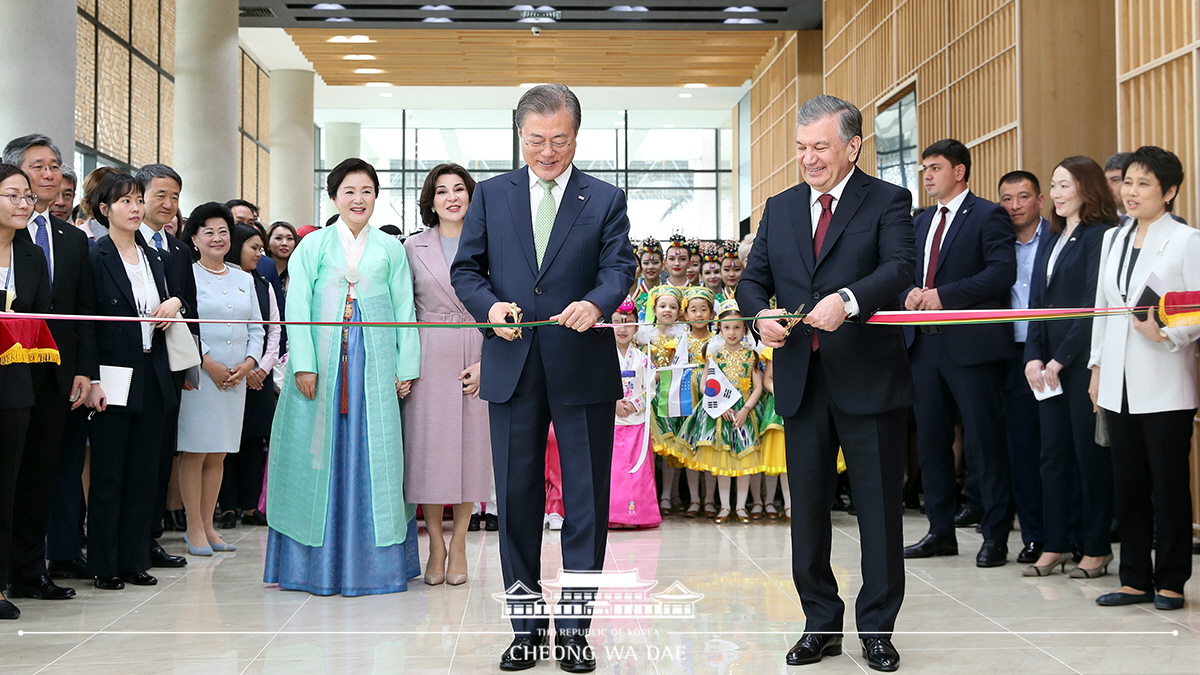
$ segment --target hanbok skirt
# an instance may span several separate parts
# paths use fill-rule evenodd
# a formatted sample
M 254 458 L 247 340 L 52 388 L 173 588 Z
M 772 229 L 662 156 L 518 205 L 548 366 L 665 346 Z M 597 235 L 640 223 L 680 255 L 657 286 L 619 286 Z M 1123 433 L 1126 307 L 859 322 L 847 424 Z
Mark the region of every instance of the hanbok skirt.
M 645 527 L 659 525 L 662 519 L 657 501 L 653 455 L 649 453 L 653 443 L 646 435 L 646 423 L 634 425 L 615 425 L 611 477 L 609 524 Z M 642 464 L 635 473 L 629 473 L 641 458 Z
M 305 591 L 320 596 L 340 594 L 344 596 L 372 595 L 406 591 L 408 580 L 421 575 L 416 520 L 409 520 L 405 542 L 383 547 L 375 544 L 365 390 L 365 351 L 361 326 L 350 326 L 348 333 L 346 372 L 348 399 L 347 414 L 338 414 L 334 424 L 330 486 L 323 545 L 319 547 L 306 546 L 271 528 L 268 537 L 264 578 L 265 583 L 278 583 L 282 589 Z M 343 380 L 339 369 L 336 400 L 341 401 Z M 356 301 L 351 321 L 362 321 Z

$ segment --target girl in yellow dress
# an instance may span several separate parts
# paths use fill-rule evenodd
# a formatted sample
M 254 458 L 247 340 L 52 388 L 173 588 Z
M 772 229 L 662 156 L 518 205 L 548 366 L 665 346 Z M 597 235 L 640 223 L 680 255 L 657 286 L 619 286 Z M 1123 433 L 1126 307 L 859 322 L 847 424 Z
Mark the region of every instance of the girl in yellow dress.
M 692 372 L 693 414 L 681 424 L 680 439 L 690 448 L 695 448 L 694 438 L 689 438 L 684 430 L 697 428 L 690 418 L 699 415 L 707 417 L 701 407 L 703 377 L 705 364 L 704 349 L 713 337 L 710 327 L 714 314 L 714 295 L 710 289 L 700 286 L 687 288 L 684 292 L 684 317 L 690 330 L 685 338 L 687 349 L 687 362 L 695 366 Z M 685 459 L 688 468 L 686 472 L 691 502 L 685 513 L 685 517 L 699 516 L 701 495 L 699 481 L 702 471 L 706 477 L 704 513 L 706 517 L 714 517 L 717 512 L 714 504 L 715 476 L 694 466 L 694 455 Z
M 777 485 L 781 479 L 784 502 L 784 517 L 789 523 L 791 500 L 786 471 L 786 458 L 783 420 L 775 410 L 773 370 L 773 349 L 764 347 L 760 354 L 760 360 L 764 366 L 763 383 L 765 392 L 760 405 L 762 414 L 759 423 L 760 444 L 764 471 L 767 477 L 764 499 L 766 503 L 765 514 L 768 519 L 778 519 L 781 515 L 774 504 L 774 496 Z
M 685 465 L 686 458 L 691 457 L 691 448 L 680 440 L 678 433 L 684 418 L 669 416 L 668 402 L 670 378 L 658 373 L 655 396 L 652 403 L 651 430 L 654 451 L 663 457 L 660 510 L 664 516 L 673 512 L 670 499 L 677 471 Z M 676 362 L 676 351 L 681 338 L 685 337 L 685 325 L 678 323 L 683 296 L 681 288 L 668 285 L 659 285 L 649 291 L 647 303 L 654 317 L 654 325 L 643 328 L 637 335 L 638 344 L 647 346 L 652 365 L 656 369 L 669 367 Z

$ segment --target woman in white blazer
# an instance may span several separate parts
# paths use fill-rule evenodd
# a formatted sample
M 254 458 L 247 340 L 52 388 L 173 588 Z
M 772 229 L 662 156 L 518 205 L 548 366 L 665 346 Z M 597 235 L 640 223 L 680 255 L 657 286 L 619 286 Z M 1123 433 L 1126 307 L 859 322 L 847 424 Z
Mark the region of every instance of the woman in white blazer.
M 1153 602 L 1158 609 L 1177 609 L 1183 607 L 1183 588 L 1191 573 L 1191 501 L 1189 485 L 1189 460 L 1193 421 L 1200 398 L 1197 388 L 1196 341 L 1200 336 L 1200 326 L 1161 329 L 1151 315 L 1145 321 L 1129 314 L 1095 318 L 1089 364 L 1093 372 L 1089 393 L 1107 421 L 1111 439 L 1117 525 L 1121 539 L 1120 590 L 1098 597 L 1097 603 L 1106 606 Z M 1152 145 L 1137 149 L 1123 177 L 1122 204 L 1134 221 L 1108 232 L 1103 240 L 1095 307 L 1136 307 L 1151 274 L 1160 279 L 1168 291 L 1200 291 L 1200 232 L 1174 220 L 1168 210 L 1183 180 L 1183 167 L 1175 154 Z

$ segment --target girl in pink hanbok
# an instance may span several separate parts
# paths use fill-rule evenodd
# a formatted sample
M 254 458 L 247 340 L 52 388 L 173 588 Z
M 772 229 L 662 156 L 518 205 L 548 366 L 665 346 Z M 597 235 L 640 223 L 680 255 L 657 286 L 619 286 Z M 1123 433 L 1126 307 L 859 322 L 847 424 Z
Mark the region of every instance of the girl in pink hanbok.
M 637 331 L 637 308 L 628 298 L 613 315 L 614 328 L 623 384 L 623 397 L 616 405 L 609 516 L 609 528 L 626 529 L 657 526 L 662 520 L 657 504 L 652 443 L 647 427 L 647 379 L 650 367 L 648 355 L 631 344 Z

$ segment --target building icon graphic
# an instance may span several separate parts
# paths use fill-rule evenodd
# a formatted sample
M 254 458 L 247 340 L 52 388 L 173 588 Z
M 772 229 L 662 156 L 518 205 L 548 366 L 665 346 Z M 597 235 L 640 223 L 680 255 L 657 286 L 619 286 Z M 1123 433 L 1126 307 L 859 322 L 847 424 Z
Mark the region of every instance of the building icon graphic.
M 576 617 L 580 616 L 624 618 L 691 618 L 695 616 L 695 604 L 705 596 L 701 593 L 692 592 L 677 580 L 661 592 L 651 593 L 659 582 L 641 580 L 637 572 L 576 572 L 563 570 L 557 580 L 542 582 L 543 593 L 531 590 L 518 580 L 503 593 L 495 593 L 492 597 L 505 606 L 504 617 Z

